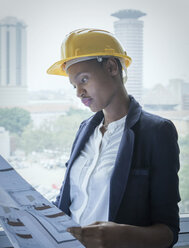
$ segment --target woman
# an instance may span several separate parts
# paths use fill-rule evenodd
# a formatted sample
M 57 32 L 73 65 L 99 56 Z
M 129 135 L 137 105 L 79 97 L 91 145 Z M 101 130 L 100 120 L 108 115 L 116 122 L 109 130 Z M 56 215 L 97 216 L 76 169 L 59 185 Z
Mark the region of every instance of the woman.
M 178 200 L 180 200 L 178 188 L 179 150 L 177 143 L 177 133 L 173 124 L 169 120 L 145 112 L 132 96 L 128 95 L 123 83 L 122 68 L 127 74 L 127 67 L 131 64 L 131 59 L 123 49 L 118 40 L 110 33 L 104 30 L 88 29 L 82 29 L 71 32 L 65 39 L 62 45 L 62 59 L 49 68 L 48 73 L 60 75 L 69 76 L 70 82 L 76 90 L 77 97 L 96 114 L 81 124 L 72 148 L 71 156 L 67 164 L 67 170 L 61 190 L 54 204 L 74 219 L 82 227 L 73 227 L 68 230 L 88 248 L 105 247 L 111 248 L 120 247 L 151 247 L 172 247 L 177 241 L 179 229 Z

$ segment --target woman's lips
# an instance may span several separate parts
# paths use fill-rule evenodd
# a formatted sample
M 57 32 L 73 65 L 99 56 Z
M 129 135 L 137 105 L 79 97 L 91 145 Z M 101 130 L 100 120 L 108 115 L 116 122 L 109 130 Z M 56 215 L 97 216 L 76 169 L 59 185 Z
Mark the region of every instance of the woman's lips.
M 90 98 L 82 98 L 82 103 L 87 106 L 90 106 L 92 99 Z

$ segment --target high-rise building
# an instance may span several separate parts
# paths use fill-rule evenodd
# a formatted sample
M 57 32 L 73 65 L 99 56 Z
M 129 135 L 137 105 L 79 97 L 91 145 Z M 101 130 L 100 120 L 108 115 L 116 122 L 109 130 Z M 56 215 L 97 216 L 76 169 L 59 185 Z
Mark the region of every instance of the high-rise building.
M 26 105 L 28 97 L 27 93 L 26 70 L 26 25 L 21 21 L 14 17 L 6 17 L 0 21 L 0 107 L 9 106 L 13 106 Z
M 114 31 L 116 36 L 120 41 L 126 50 L 128 55 L 132 58 L 132 63 L 130 68 L 129 66 L 128 80 L 126 86 L 128 93 L 133 95 L 140 103 L 142 99 L 143 81 L 143 21 L 138 19 L 141 17 L 147 15 L 141 11 L 128 9 L 129 10 L 122 10 L 112 14 L 112 16 L 119 18 L 119 20 L 114 22 Z

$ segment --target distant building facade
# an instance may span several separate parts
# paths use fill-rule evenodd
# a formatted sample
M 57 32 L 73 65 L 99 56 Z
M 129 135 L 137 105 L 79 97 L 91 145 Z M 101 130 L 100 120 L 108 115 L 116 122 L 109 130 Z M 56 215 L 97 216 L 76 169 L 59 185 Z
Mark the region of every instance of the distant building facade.
M 170 79 L 169 82 L 168 86 L 164 86 L 160 84 L 159 85 L 155 85 L 152 89 L 148 89 L 144 94 L 143 100 L 143 104 L 146 109 L 155 110 L 160 110 L 164 111 L 171 110 L 181 110 L 186 111 L 184 110 L 189 110 L 189 82 L 185 82 L 184 80 L 180 79 Z
M 164 86 L 160 84 L 156 84 L 152 89 L 149 89 L 144 91 L 143 100 L 143 104 L 144 108 L 148 110 L 163 111 L 172 111 L 177 109 L 178 107 L 178 103 L 177 96 L 174 95 L 169 89 L 169 88 Z
M 0 107 L 9 106 L 13 106 L 26 105 L 28 98 L 27 92 L 26 71 L 26 24 L 14 17 L 6 17 L 0 21 Z
M 151 89 L 146 90 L 143 99 L 143 105 L 144 109 L 157 115 L 162 116 L 173 121 L 177 129 L 179 136 L 184 136 L 189 134 L 189 83 L 188 83 L 181 79 L 171 79 L 166 87 L 160 84 L 156 85 Z
M 168 88 L 174 97 L 178 104 L 178 109 L 181 110 L 189 110 L 189 82 L 185 82 L 184 80 L 180 79 L 171 79 L 169 82 Z
M 133 61 L 129 70 L 127 85 L 126 87 L 128 91 L 128 93 L 134 95 L 137 100 L 141 102 L 142 98 L 143 82 L 143 21 L 138 19 L 141 17 L 146 15 L 146 14 L 140 11 L 127 9 L 129 10 L 122 10 L 118 12 L 112 14 L 112 16 L 119 18 L 119 20 L 114 22 L 114 28 L 115 34 L 123 45 L 127 52 L 128 56 L 130 56 L 131 57 Z

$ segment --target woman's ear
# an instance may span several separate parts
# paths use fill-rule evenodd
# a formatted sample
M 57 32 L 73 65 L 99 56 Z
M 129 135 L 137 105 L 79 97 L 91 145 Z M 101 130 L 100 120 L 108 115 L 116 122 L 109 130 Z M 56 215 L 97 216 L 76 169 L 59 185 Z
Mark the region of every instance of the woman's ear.
M 106 60 L 106 66 L 105 64 L 106 69 L 109 74 L 109 75 L 114 76 L 118 75 L 119 74 L 119 70 L 117 62 L 115 58 L 108 58 L 107 62 Z

